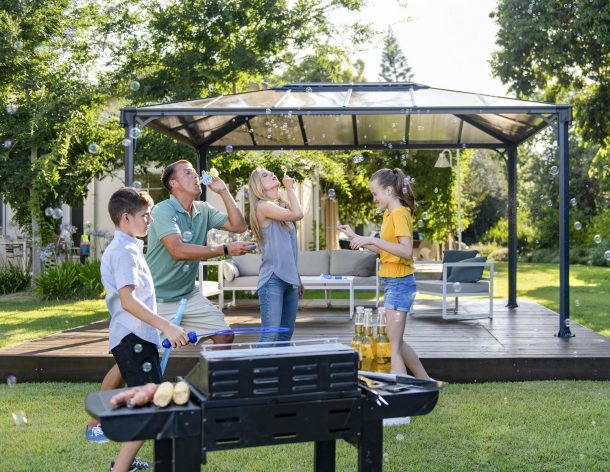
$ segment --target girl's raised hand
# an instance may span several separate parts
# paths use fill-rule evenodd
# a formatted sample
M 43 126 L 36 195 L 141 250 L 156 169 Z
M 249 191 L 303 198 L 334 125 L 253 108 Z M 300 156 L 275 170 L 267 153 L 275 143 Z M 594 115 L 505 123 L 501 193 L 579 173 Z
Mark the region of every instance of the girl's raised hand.
M 287 189 L 291 189 L 294 188 L 295 180 L 294 178 L 290 177 L 287 175 L 285 175 L 282 179 L 283 186 Z
M 356 237 L 357 237 L 357 235 L 350 226 L 351 225 L 345 225 L 339 224 L 338 226 L 337 224 L 337 229 L 345 234 L 350 240 Z

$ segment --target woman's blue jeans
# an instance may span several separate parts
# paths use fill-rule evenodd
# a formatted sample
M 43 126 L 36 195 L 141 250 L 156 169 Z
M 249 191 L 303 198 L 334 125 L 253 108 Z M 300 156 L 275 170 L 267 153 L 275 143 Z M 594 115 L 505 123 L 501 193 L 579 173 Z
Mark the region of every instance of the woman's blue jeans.
M 258 294 L 261 313 L 261 322 L 263 327 L 288 327 L 290 331 L 278 333 L 262 333 L 259 342 L 288 341 L 291 339 L 295 326 L 298 303 L 298 287 L 284 281 L 272 273 L 271 278 L 258 289 Z

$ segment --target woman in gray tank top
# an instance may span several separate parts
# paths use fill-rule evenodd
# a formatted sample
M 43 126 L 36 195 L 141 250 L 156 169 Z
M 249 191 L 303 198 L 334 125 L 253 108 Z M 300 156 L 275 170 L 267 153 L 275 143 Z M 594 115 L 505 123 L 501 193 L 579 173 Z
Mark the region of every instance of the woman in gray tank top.
M 294 329 L 299 298 L 304 294 L 297 268 L 297 243 L 295 222 L 303 218 L 302 210 L 294 189 L 295 180 L 287 176 L 281 179 L 286 191 L 287 201 L 280 196 L 280 182 L 272 172 L 263 168 L 257 168 L 251 173 L 249 181 L 250 221 L 251 229 L 262 250 L 262 261 L 259 274 L 258 291 L 262 327 L 289 328 L 289 332 L 275 333 L 262 333 L 260 342 L 286 341 L 291 339 Z

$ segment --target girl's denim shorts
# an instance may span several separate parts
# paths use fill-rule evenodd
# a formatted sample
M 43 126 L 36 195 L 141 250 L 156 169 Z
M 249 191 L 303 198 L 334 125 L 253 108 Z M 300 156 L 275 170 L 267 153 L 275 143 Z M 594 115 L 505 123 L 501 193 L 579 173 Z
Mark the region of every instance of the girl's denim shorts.
M 381 277 L 381 282 L 384 293 L 384 307 L 387 309 L 408 313 L 411 309 L 416 295 L 416 281 L 414 275 L 412 274 L 407 276 L 395 278 L 389 277 Z

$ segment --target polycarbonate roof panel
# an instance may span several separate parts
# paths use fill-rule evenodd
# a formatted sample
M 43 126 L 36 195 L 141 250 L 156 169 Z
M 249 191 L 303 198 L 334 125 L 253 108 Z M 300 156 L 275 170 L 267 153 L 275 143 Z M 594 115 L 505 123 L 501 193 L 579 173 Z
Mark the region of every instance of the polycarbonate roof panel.
M 268 149 L 294 147 L 315 149 L 377 147 L 431 147 L 464 146 L 501 147 L 520 143 L 549 124 L 543 118 L 553 117 L 560 108 L 569 110 L 568 106 L 432 88 L 414 83 L 368 83 L 346 84 L 313 83 L 309 84 L 290 84 L 272 89 L 135 108 L 130 106 L 121 112 L 134 114 L 139 125 L 143 124 L 192 146 L 219 148 L 230 144 L 245 149 Z

